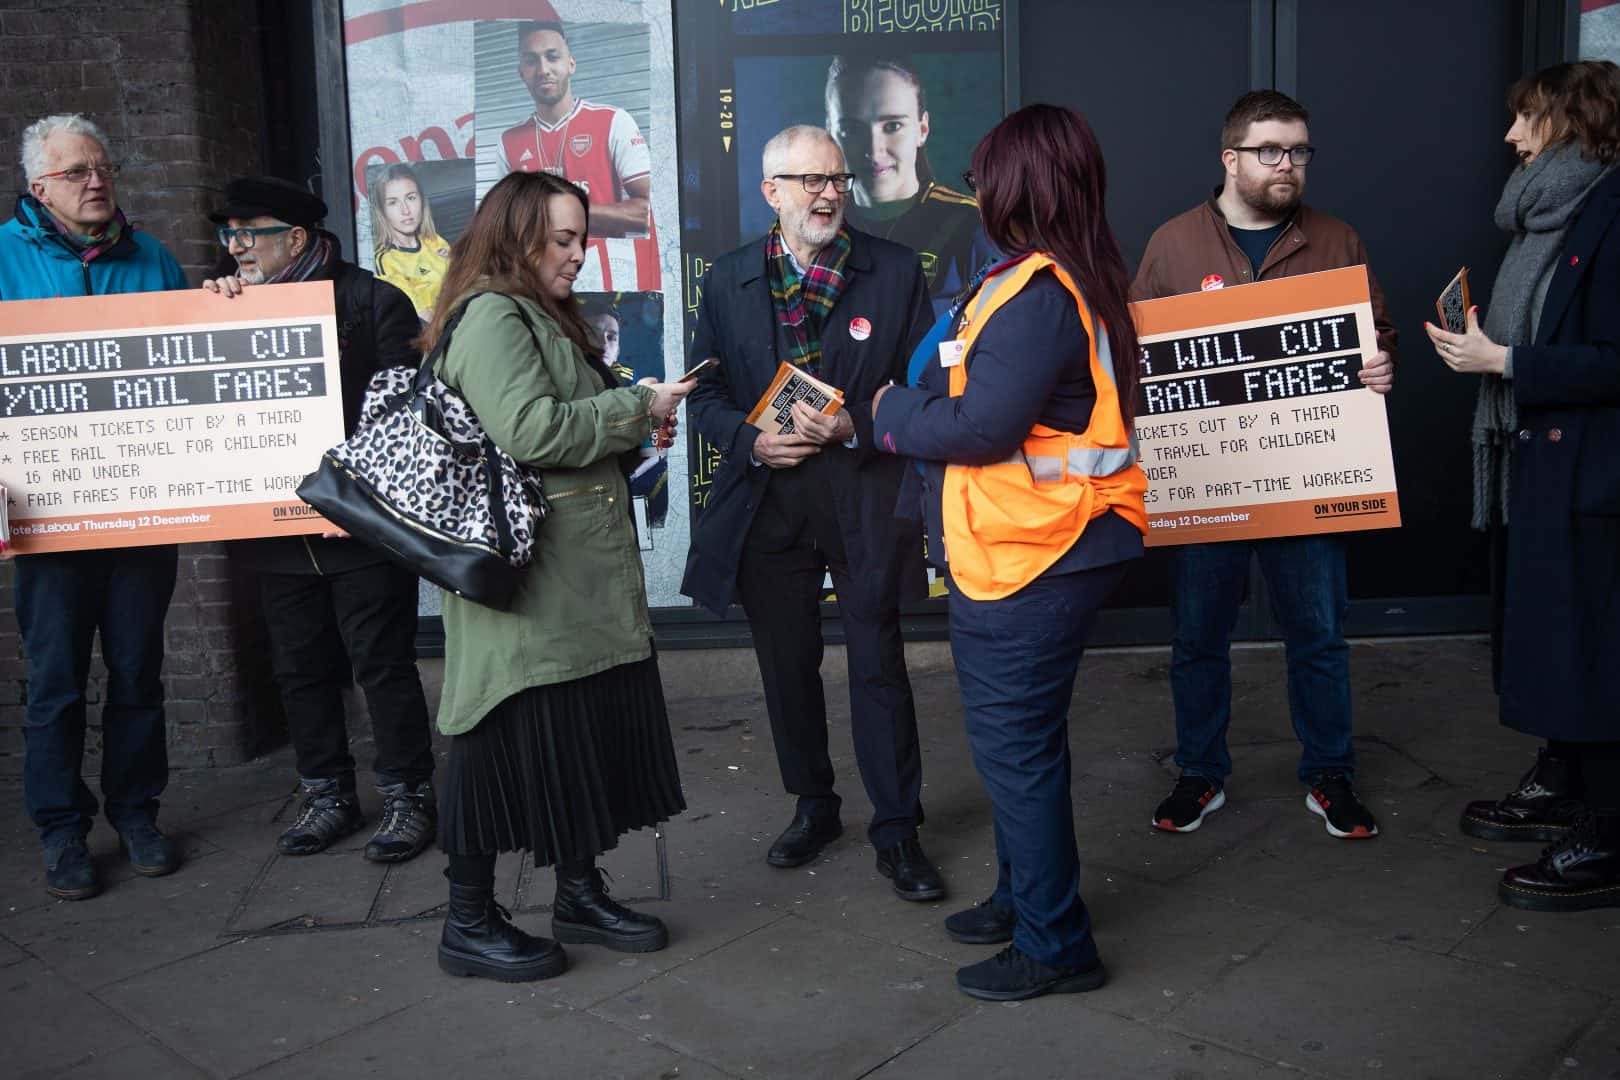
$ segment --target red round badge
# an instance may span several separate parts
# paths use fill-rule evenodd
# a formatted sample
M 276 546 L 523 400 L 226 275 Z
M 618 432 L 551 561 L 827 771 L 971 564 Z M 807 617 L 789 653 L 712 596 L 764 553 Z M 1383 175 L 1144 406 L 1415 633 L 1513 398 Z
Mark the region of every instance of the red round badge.
M 1202 291 L 1210 291 L 1220 289 L 1224 287 L 1224 280 L 1219 274 L 1211 274 L 1203 278 L 1200 287 Z
M 872 331 L 871 323 L 865 317 L 856 317 L 849 323 L 849 331 L 852 338 L 858 341 L 863 341 L 869 338 Z

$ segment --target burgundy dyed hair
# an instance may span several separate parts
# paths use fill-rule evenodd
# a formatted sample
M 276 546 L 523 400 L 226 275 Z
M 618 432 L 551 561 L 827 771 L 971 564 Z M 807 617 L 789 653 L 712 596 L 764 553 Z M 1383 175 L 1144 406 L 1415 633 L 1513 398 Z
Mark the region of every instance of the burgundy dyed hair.
M 1124 259 L 1105 214 L 1106 170 L 1100 147 L 1090 126 L 1079 112 L 1066 107 L 1038 104 L 1013 112 L 984 136 L 971 156 L 980 212 L 988 239 L 1009 256 L 1035 251 L 1051 255 L 1073 278 L 1094 317 L 1107 330 L 1121 412 L 1128 426 L 1133 422 L 1139 348 L 1136 330 L 1128 305 L 1129 283 Z

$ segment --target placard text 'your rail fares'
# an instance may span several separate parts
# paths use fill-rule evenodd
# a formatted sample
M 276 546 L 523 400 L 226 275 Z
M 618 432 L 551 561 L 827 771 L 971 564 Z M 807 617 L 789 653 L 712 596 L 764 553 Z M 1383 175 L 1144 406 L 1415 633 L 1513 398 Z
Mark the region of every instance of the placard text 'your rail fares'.
M 200 290 L 0 303 L 0 479 L 7 491 L 13 542 L 20 553 L 316 533 L 331 527 L 293 493 L 327 448 L 343 439 L 342 399 L 331 283 L 249 287 L 239 298 L 225 298 Z
M 1354 267 L 1133 304 L 1142 348 L 1135 423 L 1142 464 L 1150 485 L 1146 498 L 1150 546 L 1394 527 L 1401 523 L 1384 400 L 1362 386 L 1358 374 L 1377 349 L 1365 267 Z

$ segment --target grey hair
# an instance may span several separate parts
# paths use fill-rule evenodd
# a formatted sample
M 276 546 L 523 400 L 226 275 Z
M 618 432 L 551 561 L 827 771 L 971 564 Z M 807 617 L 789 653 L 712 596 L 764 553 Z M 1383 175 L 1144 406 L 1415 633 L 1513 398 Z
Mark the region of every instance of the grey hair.
M 27 180 L 32 181 L 45 171 L 44 144 L 50 135 L 59 131 L 92 137 L 111 153 L 105 133 L 94 123 L 79 113 L 49 115 L 28 126 L 23 133 L 21 143 L 21 160 Z
M 787 168 L 787 160 L 795 144 L 802 139 L 821 139 L 843 152 L 837 142 L 826 129 L 818 126 L 801 124 L 788 127 L 771 138 L 765 145 L 762 155 L 763 176 L 767 179 Z

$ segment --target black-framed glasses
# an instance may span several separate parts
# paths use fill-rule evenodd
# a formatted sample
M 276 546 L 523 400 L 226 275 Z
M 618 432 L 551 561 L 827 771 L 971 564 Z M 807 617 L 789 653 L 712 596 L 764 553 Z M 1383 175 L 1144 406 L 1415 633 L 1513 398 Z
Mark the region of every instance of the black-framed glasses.
M 850 173 L 825 174 L 815 173 L 806 173 L 804 174 L 777 174 L 772 176 L 771 180 L 798 180 L 807 193 L 815 194 L 823 191 L 830 183 L 838 193 L 849 193 L 856 176 Z
M 964 184 L 970 193 L 977 194 L 977 185 L 974 170 L 969 169 L 961 172 L 961 178 Z
M 1314 156 L 1315 147 L 1304 144 L 1288 147 L 1270 144 L 1262 146 L 1237 146 L 1230 148 L 1236 151 L 1255 152 L 1261 165 L 1270 167 L 1280 164 L 1285 153 L 1293 166 L 1300 167 L 1308 165 Z
M 222 225 L 217 231 L 220 242 L 224 247 L 229 248 L 234 238 L 246 251 L 256 245 L 257 237 L 275 235 L 289 231 L 294 227 L 287 225 L 233 228 Z
M 76 166 L 63 170 L 40 174 L 34 179 L 39 180 L 60 178 L 74 184 L 87 184 L 93 175 L 98 175 L 101 179 L 109 181 L 117 178 L 121 171 L 121 164 L 105 164 L 89 166 Z

